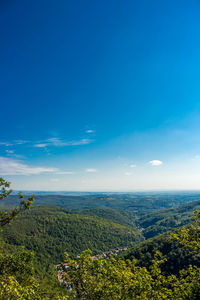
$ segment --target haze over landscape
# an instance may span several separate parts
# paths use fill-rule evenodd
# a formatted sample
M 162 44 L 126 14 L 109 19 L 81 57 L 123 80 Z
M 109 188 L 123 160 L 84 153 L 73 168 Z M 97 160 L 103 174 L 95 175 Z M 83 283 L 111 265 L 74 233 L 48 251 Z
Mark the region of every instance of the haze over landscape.
M 200 42 L 199 38 L 200 18 L 200 4 L 197 0 L 187 1 L 108 1 L 37 1 L 1 1 L 0 8 L 1 44 L 0 50 L 1 64 L 0 76 L 1 80 L 1 97 L 0 174 L 13 183 L 13 188 L 19 190 L 74 191 L 124 191 L 147 190 L 200 190 L 200 137 L 199 133 L 200 115 L 200 87 L 199 83 L 200 67 Z

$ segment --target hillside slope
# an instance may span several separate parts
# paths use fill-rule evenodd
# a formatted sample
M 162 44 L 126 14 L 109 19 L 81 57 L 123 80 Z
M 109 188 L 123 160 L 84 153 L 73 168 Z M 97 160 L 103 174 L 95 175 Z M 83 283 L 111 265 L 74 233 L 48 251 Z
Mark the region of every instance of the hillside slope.
M 186 224 L 192 221 L 193 212 L 198 209 L 200 209 L 200 201 L 196 201 L 194 202 L 190 202 L 173 209 L 167 209 L 155 211 L 145 215 L 139 218 L 137 221 L 138 226 L 141 227 L 143 235 L 147 239 L 168 231 L 174 228 L 177 228 Z
M 67 251 L 70 255 L 75 256 L 84 250 L 91 249 L 95 254 L 103 251 L 130 246 L 140 240 L 140 232 L 129 226 L 125 226 L 118 223 L 97 217 L 78 214 L 78 213 L 75 214 L 70 211 L 65 211 L 59 208 L 46 206 L 36 206 L 29 211 L 21 215 L 10 225 L 6 227 L 3 233 L 4 240 L 9 244 L 18 245 L 24 245 L 26 249 L 33 250 L 36 254 L 37 258 L 44 264 L 51 263 L 58 263 L 62 260 L 64 252 Z
M 136 222 L 135 224 L 136 218 L 135 214 L 133 211 L 123 210 L 112 209 L 104 208 L 95 208 L 93 209 L 87 209 L 75 211 L 76 213 L 84 215 L 93 216 L 99 217 L 105 219 L 118 223 L 122 225 L 132 226 L 132 227 L 136 228 Z
M 152 261 L 157 250 L 162 253 L 163 258 L 167 260 L 162 263 L 161 268 L 162 272 L 167 275 L 174 274 L 178 274 L 181 269 L 186 268 L 190 265 L 200 266 L 199 257 L 192 252 L 187 248 L 182 245 L 178 244 L 175 240 L 173 240 L 171 236 L 171 231 L 166 233 L 162 234 L 139 243 L 130 248 L 119 255 L 120 258 L 127 260 L 127 259 L 131 260 L 136 259 L 139 266 L 148 268 L 152 265 Z

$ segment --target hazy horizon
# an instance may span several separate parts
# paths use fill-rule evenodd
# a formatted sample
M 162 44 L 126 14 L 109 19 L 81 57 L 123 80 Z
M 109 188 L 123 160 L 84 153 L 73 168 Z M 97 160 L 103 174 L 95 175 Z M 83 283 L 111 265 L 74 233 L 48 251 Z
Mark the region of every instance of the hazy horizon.
M 198 190 L 174 190 L 24 190 L 20 189 L 22 190 L 14 190 L 12 194 L 15 195 L 16 195 L 20 192 L 24 193 L 28 192 L 29 193 L 37 193 L 35 192 L 42 193 L 50 193 L 63 194 L 61 193 L 67 194 L 72 193 L 79 194 L 77 193 L 89 194 L 93 193 L 102 194 L 141 194 L 149 194 L 154 193 L 152 194 L 165 193 L 170 193 L 168 194 L 175 193 L 192 193 L 192 192 L 196 193 L 200 193 L 200 189 Z

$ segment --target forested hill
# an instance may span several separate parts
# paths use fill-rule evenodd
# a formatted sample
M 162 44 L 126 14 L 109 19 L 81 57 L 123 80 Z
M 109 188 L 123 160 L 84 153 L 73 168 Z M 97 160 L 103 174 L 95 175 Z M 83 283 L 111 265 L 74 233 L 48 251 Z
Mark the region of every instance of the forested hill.
M 195 201 L 200 200 L 200 192 L 152 192 L 144 193 L 90 193 L 86 195 L 85 193 L 81 193 L 77 195 L 71 194 L 67 195 L 51 194 L 52 195 L 44 194 L 36 194 L 34 205 L 53 205 L 61 207 L 67 209 L 71 209 L 75 210 L 97 208 L 105 208 L 123 210 L 127 210 L 132 211 L 140 215 L 159 209 L 174 208 L 186 203 Z M 18 201 L 17 195 L 13 195 L 6 199 L 1 202 L 1 207 L 15 206 Z
M 70 255 L 75 256 L 79 254 L 84 250 L 91 249 L 94 254 L 118 248 L 129 247 L 140 240 L 140 232 L 136 229 L 132 227 L 119 224 L 110 220 L 94 216 L 83 215 L 55 207 L 43 206 L 37 206 L 22 214 L 10 225 L 6 227 L 3 233 L 4 240 L 8 243 L 15 245 L 24 245 L 26 249 L 33 250 L 41 263 L 44 265 L 48 263 L 58 263 L 62 261 L 64 252 L 67 251 Z
M 117 275 L 124 273 L 125 259 L 137 259 L 137 263 L 136 267 L 132 273 L 134 277 L 136 272 L 141 272 L 141 279 L 138 281 L 143 283 L 144 277 L 143 269 L 139 267 L 147 267 L 145 274 L 152 271 L 152 264 L 157 250 L 161 251 L 166 259 L 161 265 L 162 276 L 168 276 L 172 274 L 179 276 L 178 272 L 183 268 L 187 269 L 190 264 L 195 268 L 199 266 L 199 261 L 197 256 L 186 247 L 182 246 L 169 238 L 170 232 L 160 235 L 160 232 L 169 230 L 187 223 L 192 220 L 193 211 L 200 206 L 200 200 L 186 204 L 174 209 L 164 209 L 141 216 L 132 211 L 100 208 L 87 209 L 83 210 L 67 210 L 60 207 L 52 206 L 35 206 L 19 215 L 11 224 L 5 227 L 2 234 L 5 242 L 3 248 L 8 258 L 9 256 L 8 248 L 11 253 L 11 258 L 20 256 L 19 265 L 26 264 L 26 256 L 32 256 L 29 250 L 26 254 L 24 261 L 21 257 L 24 253 L 20 246 L 26 247 L 24 248 L 35 252 L 36 259 L 34 260 L 35 272 L 41 283 L 41 289 L 45 288 L 45 292 L 41 290 L 45 295 L 52 291 L 51 295 L 48 299 L 53 299 L 60 293 L 66 293 L 67 291 L 56 285 L 57 281 L 55 271 L 53 265 L 63 262 L 63 255 L 65 251 L 77 260 L 77 256 L 84 250 L 89 249 L 95 254 L 109 251 L 113 249 L 128 247 L 128 250 L 124 252 L 115 260 L 106 258 L 105 261 L 106 274 L 116 271 L 118 266 L 123 266 L 123 270 L 117 271 Z M 143 241 L 143 233 L 148 238 L 148 233 L 155 233 L 159 236 Z M 123 282 L 124 278 L 119 280 L 116 278 L 117 286 Z M 15 263 L 12 259 L 11 272 L 15 267 Z M 91 263 L 95 266 L 95 261 L 88 259 Z M 91 270 L 86 267 L 84 274 Z M 114 264 L 111 268 L 107 265 L 111 263 Z M 110 274 L 106 280 L 113 278 Z M 128 268 L 126 274 L 131 274 Z M 195 276 L 195 285 L 198 281 Z M 143 224 L 143 229 L 140 233 L 141 227 Z M 130 283 L 127 276 L 127 284 Z M 5 268 L 6 272 L 11 269 Z M 97 271 L 102 270 L 101 266 Z M 121 257 L 123 261 L 117 259 Z M 83 282 L 87 282 L 84 278 Z
M 174 228 L 176 228 L 184 225 L 192 221 L 193 212 L 198 209 L 200 209 L 200 201 L 194 201 L 196 202 L 187 203 L 176 208 L 172 209 L 168 209 L 158 210 L 145 215 L 140 217 L 137 221 L 138 226 L 142 229 L 143 236 L 147 239 L 156 236 L 159 234 L 166 232 Z
M 171 230 L 171 229 L 180 227 L 192 221 L 193 212 L 198 209 L 200 209 L 200 201 L 193 201 L 195 202 L 190 202 L 180 206 L 176 208 L 170 209 L 154 210 L 150 212 L 143 215 L 138 214 L 132 211 L 125 210 L 107 209 L 89 209 L 74 211 L 81 214 L 93 216 L 97 216 L 106 219 L 108 219 L 123 225 L 128 225 L 140 229 L 145 239 L 147 239 L 158 235 Z
M 6 227 L 3 234 L 6 242 L 15 245 L 23 245 L 28 249 L 34 251 L 41 262 L 45 263 L 50 262 L 56 263 L 61 261 L 63 257 L 63 253 L 66 251 L 74 256 L 80 254 L 83 250 L 90 249 L 95 253 L 123 247 L 131 247 L 133 243 L 141 241 L 144 237 L 147 239 L 188 223 L 192 220 L 193 211 L 200 208 L 200 201 L 195 201 L 183 205 L 178 208 L 158 210 L 148 214 L 141 216 L 132 211 L 100 208 L 80 210 L 66 210 L 62 208 L 53 206 L 35 206 L 21 215 L 10 225 Z
M 75 256 L 79 254 L 84 250 L 91 249 L 94 254 L 118 248 L 130 247 L 136 242 L 140 242 L 143 237 L 148 238 L 181 226 L 188 223 L 192 220 L 193 211 L 200 207 L 200 201 L 195 201 L 173 209 L 165 209 L 153 212 L 140 217 L 135 215 L 134 211 L 107 209 L 103 208 L 99 209 L 71 210 L 66 210 L 62 208 L 53 206 L 35 206 L 21 215 L 10 225 L 5 228 L 3 235 L 6 242 L 13 245 L 24 245 L 26 248 L 35 252 L 40 262 L 44 265 L 48 263 L 57 263 L 62 261 L 64 252 L 67 251 L 70 255 Z
M 200 267 L 200 263 L 199 258 L 195 253 L 191 251 L 187 248 L 177 243 L 171 236 L 171 232 L 168 232 L 149 239 L 139 243 L 130 248 L 119 255 L 120 258 L 127 260 L 127 259 L 131 260 L 136 259 L 137 263 L 140 267 L 146 267 L 148 270 L 151 265 L 154 258 L 156 251 L 162 252 L 163 257 L 167 259 L 162 263 L 161 268 L 162 272 L 167 275 L 174 274 L 178 274 L 180 270 L 189 266 L 190 265 L 195 265 Z
M 109 220 L 120 224 L 123 225 L 131 226 L 135 228 L 136 228 L 136 216 L 134 212 L 133 211 L 123 210 L 110 209 L 102 208 L 95 208 L 93 209 L 78 210 L 74 211 L 74 212 L 79 214 L 91 216 L 94 216 Z
M 123 225 L 127 225 L 131 226 L 136 227 L 141 230 L 141 232 L 145 239 L 149 239 L 150 238 L 171 230 L 182 226 L 192 221 L 193 212 L 198 209 L 200 209 L 200 201 L 196 201 L 187 203 L 176 208 L 170 209 L 154 210 L 150 212 L 143 215 L 138 214 L 132 211 L 125 210 L 103 209 L 98 209 L 80 210 L 76 212 L 88 215 L 96 216 L 114 221 Z

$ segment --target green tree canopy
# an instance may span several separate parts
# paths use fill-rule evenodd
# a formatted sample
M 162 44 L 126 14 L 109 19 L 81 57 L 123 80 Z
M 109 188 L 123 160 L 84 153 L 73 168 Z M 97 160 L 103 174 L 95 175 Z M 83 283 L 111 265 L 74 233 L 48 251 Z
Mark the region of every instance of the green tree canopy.
M 19 206 L 14 209 L 9 211 L 9 212 L 2 210 L 0 210 L 0 230 L 2 230 L 2 227 L 9 223 L 21 212 L 25 210 L 30 208 L 34 200 L 34 194 L 31 196 L 26 200 L 24 199 L 24 195 L 21 193 L 19 193 L 20 202 Z M 10 189 L 10 182 L 7 181 L 1 177 L 0 178 L 0 200 L 7 198 L 13 191 L 14 190 Z

